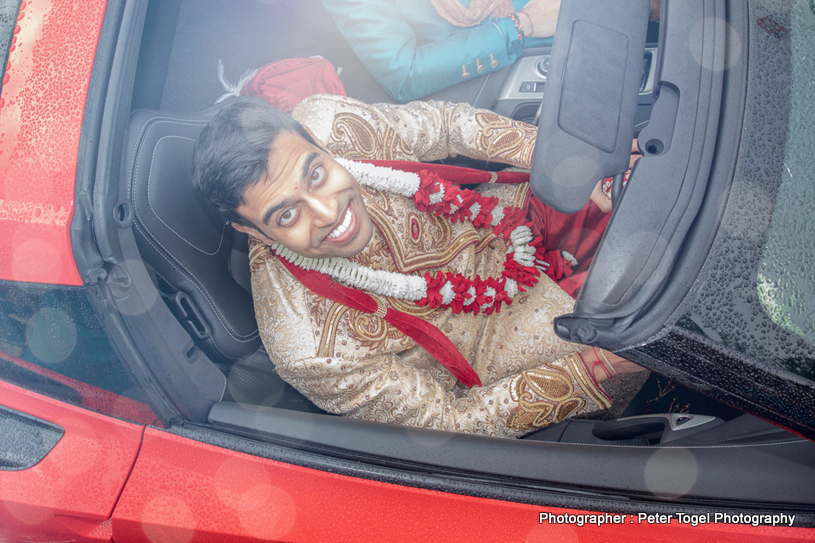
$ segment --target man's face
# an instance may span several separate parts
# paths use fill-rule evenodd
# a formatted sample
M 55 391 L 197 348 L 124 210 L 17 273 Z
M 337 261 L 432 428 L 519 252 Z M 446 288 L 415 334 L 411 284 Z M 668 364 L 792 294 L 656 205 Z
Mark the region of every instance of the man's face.
M 299 135 L 291 132 L 281 132 L 276 138 L 268 159 L 268 176 L 244 190 L 244 204 L 237 209 L 238 214 L 255 224 L 260 230 L 232 223 L 235 228 L 254 236 L 269 244 L 278 242 L 298 254 L 312 258 L 351 257 L 362 251 L 372 236 L 373 226 L 362 199 L 359 186 L 351 174 L 322 149 L 309 142 Z

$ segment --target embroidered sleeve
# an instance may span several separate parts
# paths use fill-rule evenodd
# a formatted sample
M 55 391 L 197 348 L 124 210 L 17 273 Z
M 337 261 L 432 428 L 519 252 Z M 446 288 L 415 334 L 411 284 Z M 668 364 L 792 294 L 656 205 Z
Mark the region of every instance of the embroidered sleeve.
M 536 139 L 536 128 L 532 125 L 509 119 L 490 111 L 477 109 L 466 103 L 454 104 L 446 102 L 428 101 L 407 103 L 403 106 L 381 105 L 391 122 L 400 126 L 415 125 L 415 129 L 404 132 L 418 160 L 425 162 L 442 159 L 449 156 L 462 155 L 477 159 L 504 163 L 523 168 L 530 168 Z
M 346 96 L 328 95 L 313 95 L 303 100 L 293 111 L 292 116 L 311 131 L 316 140 L 335 156 L 355 160 L 401 160 L 418 161 L 410 142 L 414 135 L 412 130 L 391 122 L 385 115 L 380 106 L 373 106 Z M 417 125 L 413 123 L 410 128 L 415 129 Z
M 337 156 L 353 159 L 405 160 L 429 162 L 457 155 L 463 155 L 478 159 L 507 163 L 515 167 L 530 168 L 536 137 L 535 126 L 506 118 L 487 110 L 476 109 L 469 105 L 434 101 L 414 102 L 402 105 L 386 104 L 369 105 L 348 97 L 329 95 L 317 95 L 305 99 L 293 112 L 294 118 L 308 127 L 319 141 Z
M 465 392 L 449 386 L 448 379 L 431 370 L 409 367 L 396 353 L 357 360 L 338 358 L 315 358 L 277 364 L 278 373 L 320 407 L 330 412 L 366 420 L 458 432 L 504 437 L 516 437 L 576 414 L 607 408 L 612 403 L 602 390 L 589 376 L 575 354 L 499 381 L 489 386 L 473 388 Z

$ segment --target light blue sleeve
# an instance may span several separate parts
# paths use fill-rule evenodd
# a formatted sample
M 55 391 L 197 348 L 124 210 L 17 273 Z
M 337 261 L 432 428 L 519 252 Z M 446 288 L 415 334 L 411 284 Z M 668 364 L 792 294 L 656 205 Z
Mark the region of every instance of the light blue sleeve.
M 464 28 L 453 27 L 434 12 L 419 14 L 428 20 L 408 19 L 389 0 L 322 0 L 325 6 L 349 44 L 371 74 L 389 95 L 400 101 L 415 100 L 471 78 L 511 66 L 522 52 L 522 43 L 510 18 L 488 20 L 474 27 Z M 426 33 L 430 28 L 441 38 L 433 41 L 423 41 L 417 35 L 417 27 Z

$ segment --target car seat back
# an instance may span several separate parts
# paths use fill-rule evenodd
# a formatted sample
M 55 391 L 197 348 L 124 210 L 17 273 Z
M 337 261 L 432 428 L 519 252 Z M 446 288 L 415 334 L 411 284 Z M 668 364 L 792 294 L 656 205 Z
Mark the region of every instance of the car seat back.
M 204 112 L 191 114 L 173 114 L 152 110 L 136 110 L 131 115 L 125 153 L 128 196 L 134 211 L 134 233 L 144 262 L 156 274 L 163 297 L 198 345 L 216 361 L 233 360 L 248 356 L 258 350 L 260 342 L 249 286 L 248 259 L 240 253 L 246 253 L 246 237 L 236 232 L 207 205 L 201 199 L 191 185 L 192 152 L 199 133 L 220 108 L 233 101 L 228 101 Z

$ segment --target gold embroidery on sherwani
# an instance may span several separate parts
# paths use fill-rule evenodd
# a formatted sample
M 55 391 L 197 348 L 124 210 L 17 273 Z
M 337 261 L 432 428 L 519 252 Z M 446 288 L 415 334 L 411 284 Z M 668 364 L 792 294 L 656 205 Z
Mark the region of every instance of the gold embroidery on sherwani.
M 339 322 L 345 314 L 350 308 L 344 305 L 335 302 L 331 307 L 325 320 L 321 336 L 320 344 L 318 349 L 317 356 L 324 357 L 329 357 L 334 356 L 334 345 L 336 337 L 337 329 Z
M 339 153 L 342 157 L 350 159 L 369 159 L 374 156 L 382 160 L 394 160 L 396 156 L 401 156 L 407 149 L 404 143 L 393 128 L 386 126 L 379 132 L 373 127 L 369 121 L 355 114 L 347 113 L 337 113 L 333 124 L 331 136 L 334 143 L 331 148 Z
M 367 313 L 355 310 L 351 310 L 344 314 L 344 331 L 363 347 L 373 352 L 380 352 L 389 344 L 401 341 L 410 341 L 402 332 L 384 320 L 384 314 L 391 304 L 390 299 L 368 292 L 371 297 L 377 302 L 381 314 L 373 313 Z M 341 334 L 343 329 L 339 329 Z
M 371 205 L 367 207 L 372 220 L 384 237 L 398 271 L 408 273 L 445 266 L 468 246 L 477 243 L 481 238 L 475 229 L 459 224 L 453 224 L 446 218 L 420 212 L 416 210 L 412 201 L 405 199 L 390 198 L 385 194 L 363 189 Z
M 264 250 L 268 251 L 268 247 L 264 244 L 257 242 L 252 238 L 250 238 L 250 244 L 255 245 L 252 246 L 248 256 L 249 258 L 250 267 L 252 266 L 256 259 L 260 257 Z
M 480 112 L 475 115 L 476 121 L 481 128 L 478 134 L 477 145 L 480 151 L 498 161 L 510 162 L 519 161 L 526 164 L 531 164 L 531 159 L 534 149 L 536 139 L 529 137 L 529 132 L 520 124 L 492 112 Z
M 512 204 L 515 207 L 519 207 L 526 208 L 529 199 L 531 195 L 530 189 L 530 185 L 527 183 L 524 183 L 515 185 L 516 188 L 513 195 Z
M 373 344 L 381 342 L 386 339 L 390 328 L 389 324 L 382 318 L 376 315 L 357 311 L 352 311 L 349 316 L 351 326 L 357 339 L 366 344 Z
M 443 308 L 432 308 L 428 306 L 418 306 L 415 302 L 402 300 L 401 299 L 388 297 L 387 300 L 388 305 L 396 310 L 418 317 L 428 320 L 449 310 Z
M 507 420 L 507 427 L 515 429 L 524 429 L 541 427 L 568 416 L 586 405 L 586 401 L 582 398 L 576 396 L 574 387 L 571 382 L 571 377 L 569 373 L 561 368 L 554 366 L 543 368 L 530 369 L 518 375 L 511 381 L 510 390 L 512 399 L 518 402 L 518 406 L 512 410 Z
M 475 252 L 479 253 L 485 249 L 492 241 L 498 237 L 491 231 L 487 231 L 481 238 L 481 239 L 477 244 L 475 248 Z
M 387 311 L 388 304 L 383 297 L 372 293 L 368 293 L 377 303 L 377 311 L 374 313 L 366 313 L 356 310 L 349 312 L 348 317 L 349 328 L 352 332 L 353 336 L 363 344 L 373 346 L 386 340 L 401 335 L 401 332 L 384 320 L 384 316 Z
M 249 245 L 250 249 L 249 254 L 249 263 L 251 272 L 256 272 L 269 258 L 273 256 L 268 246 L 252 237 L 249 237 Z

